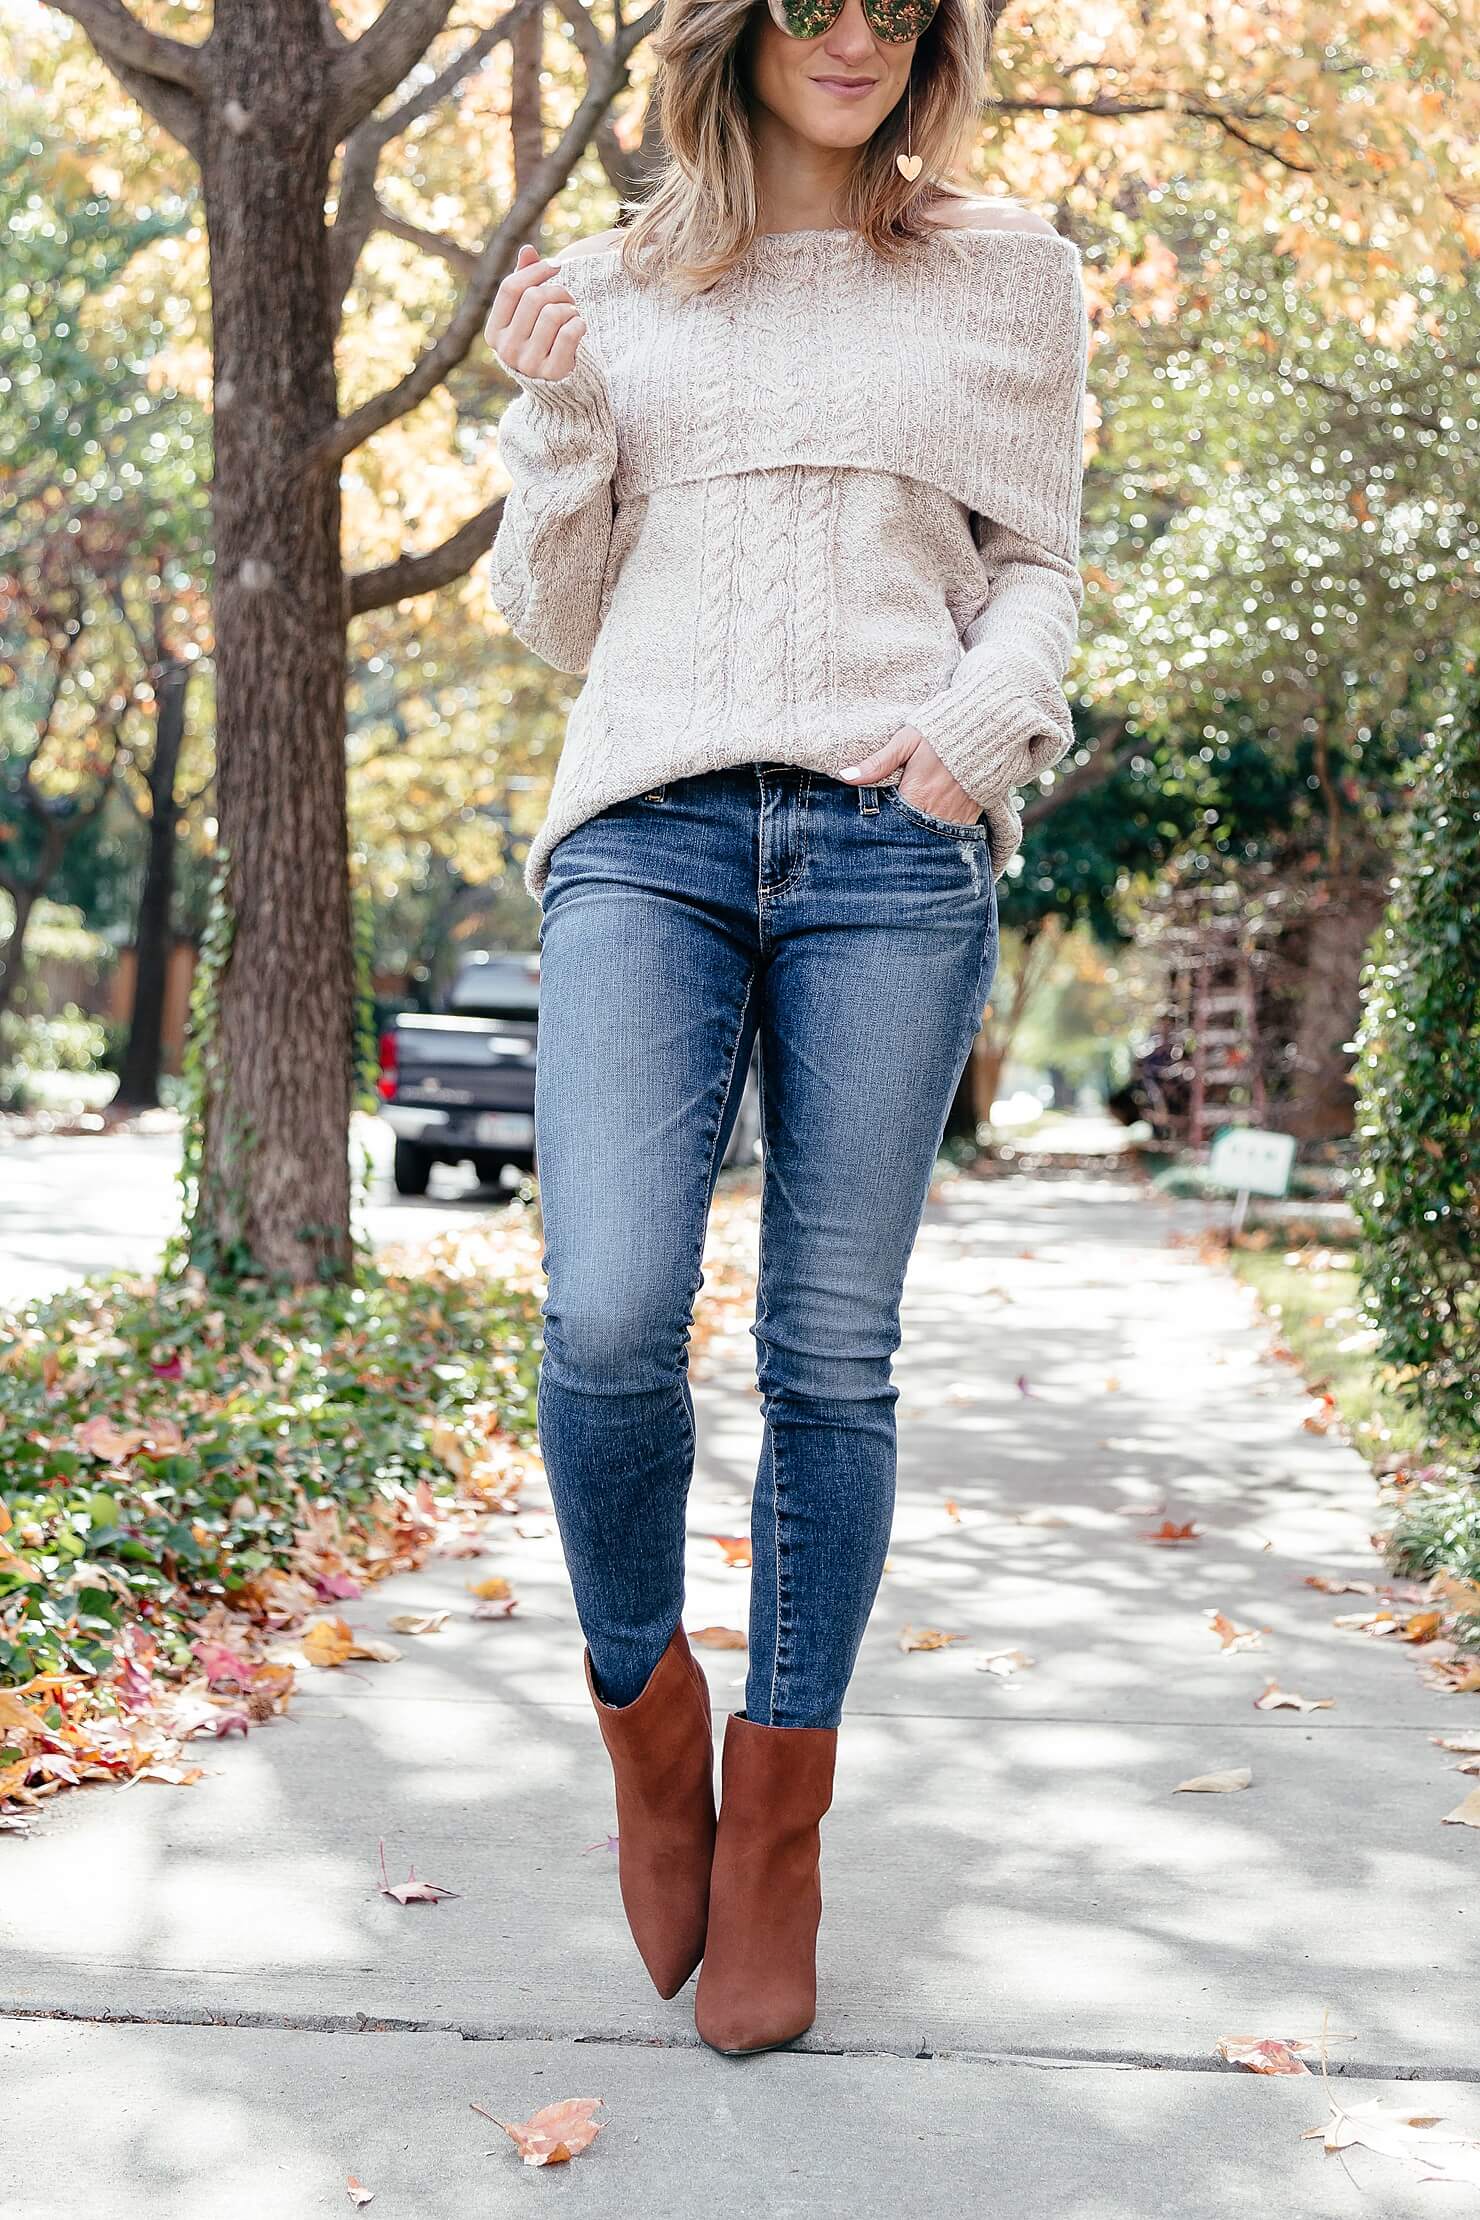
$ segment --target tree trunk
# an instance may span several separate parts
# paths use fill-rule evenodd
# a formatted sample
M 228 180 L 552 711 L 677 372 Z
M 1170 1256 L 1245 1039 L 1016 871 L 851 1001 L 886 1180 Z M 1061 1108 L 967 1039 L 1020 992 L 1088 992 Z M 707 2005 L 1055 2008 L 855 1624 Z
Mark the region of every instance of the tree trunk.
M 23 971 L 25 942 L 35 905 L 41 890 L 35 883 L 10 890 L 14 913 L 10 931 L 0 950 L 0 1018 L 7 1014 L 13 1002 Z
M 218 0 L 211 39 L 215 85 L 229 92 L 206 106 L 202 155 L 215 347 L 215 595 L 218 819 L 227 865 L 231 937 L 206 1050 L 204 1158 L 194 1244 L 199 1257 L 297 1281 L 345 1272 L 350 1264 L 348 1151 L 354 998 L 349 905 L 344 742 L 345 608 L 337 470 L 304 470 L 300 458 L 337 420 L 328 244 L 323 212 L 331 160 L 330 51 L 322 35 L 320 0 Z
M 162 1050 L 163 1024 L 175 876 L 179 813 L 176 792 L 190 665 L 172 660 L 156 677 L 156 734 L 148 778 L 151 805 L 144 880 L 135 929 L 135 973 L 133 1006 L 116 1101 L 121 1107 L 144 1108 L 157 1106 Z
M 1277 1117 L 1280 1128 L 1306 1142 L 1343 1139 L 1352 1133 L 1355 1101 L 1352 1044 L 1361 1015 L 1361 980 L 1370 941 L 1381 918 L 1386 897 L 1384 884 L 1375 872 L 1371 879 L 1338 878 L 1330 881 L 1325 905 L 1312 917 L 1305 945 L 1295 1035 L 1290 1045 L 1289 1074 Z

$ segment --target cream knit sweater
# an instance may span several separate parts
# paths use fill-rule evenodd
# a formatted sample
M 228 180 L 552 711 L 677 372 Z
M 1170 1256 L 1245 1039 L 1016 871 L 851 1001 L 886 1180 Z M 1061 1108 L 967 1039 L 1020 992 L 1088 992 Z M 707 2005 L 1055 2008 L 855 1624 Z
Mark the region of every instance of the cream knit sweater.
M 512 484 L 493 551 L 492 598 L 518 638 L 558 670 L 588 674 L 571 713 L 546 816 L 528 852 L 524 882 L 538 896 L 555 842 L 603 807 L 687 774 L 765 758 L 837 774 L 905 724 L 916 726 L 984 812 L 999 876 L 1022 839 L 1010 791 L 1054 763 L 1073 739 L 1064 686 L 1083 598 L 1078 559 L 1087 320 L 1077 246 L 1056 233 L 940 227 L 891 267 L 851 229 L 765 234 L 711 291 L 687 298 L 624 273 L 618 243 L 562 261 L 562 275 L 587 320 L 572 372 L 554 382 L 511 373 L 520 390 L 499 423 L 500 452 Z

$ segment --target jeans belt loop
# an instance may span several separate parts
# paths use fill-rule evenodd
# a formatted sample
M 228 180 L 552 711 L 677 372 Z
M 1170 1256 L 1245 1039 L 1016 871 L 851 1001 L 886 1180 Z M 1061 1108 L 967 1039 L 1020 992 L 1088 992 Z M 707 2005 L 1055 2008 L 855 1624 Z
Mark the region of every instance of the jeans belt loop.
M 873 814 L 879 811 L 879 793 L 877 785 L 869 784 L 859 788 L 860 814 Z

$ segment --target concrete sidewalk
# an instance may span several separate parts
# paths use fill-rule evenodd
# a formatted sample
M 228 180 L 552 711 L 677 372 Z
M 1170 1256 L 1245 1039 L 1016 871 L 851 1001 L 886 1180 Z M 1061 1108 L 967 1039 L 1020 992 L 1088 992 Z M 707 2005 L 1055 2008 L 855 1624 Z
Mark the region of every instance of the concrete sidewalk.
M 0 1843 L 0 2083 L 11 2151 L 35 2153 L 7 2183 L 6 2215 L 301 2216 L 347 2210 L 346 2174 L 376 2191 L 373 2213 L 433 2220 L 554 2193 L 573 2214 L 989 2214 L 992 2220 L 1230 2220 L 1257 2205 L 1293 2215 L 1472 2211 L 1480 2193 L 1424 2183 L 1407 2163 L 1299 2140 L 1328 2110 L 1319 2079 L 1258 2079 L 1220 2066 L 1219 2038 L 1332 2034 L 1333 2092 L 1350 2102 L 1417 2079 L 1451 2128 L 1480 2134 L 1473 1972 L 1476 1835 L 1439 1823 L 1467 1787 L 1427 1737 L 1480 1726 L 1475 1704 L 1425 1687 L 1416 1657 L 1330 1623 L 1355 1603 L 1305 1586 L 1312 1571 L 1374 1577 L 1372 1480 L 1351 1451 L 1302 1427 L 1311 1408 L 1236 1284 L 1167 1241 L 1178 1216 L 1130 1187 L 1070 1179 L 954 1185 L 932 1208 L 912 1272 L 900 1360 L 901 1488 L 891 1560 L 850 1699 L 826 1844 L 820 2016 L 797 2051 L 727 2062 L 696 2046 L 689 1991 L 665 2005 L 646 1985 L 617 1904 L 609 1779 L 581 1682 L 580 1647 L 549 1514 L 530 1504 L 491 1560 L 442 1562 L 347 1609 L 365 1632 L 410 1606 L 454 1614 L 392 1666 L 308 1676 L 289 1723 L 209 1751 L 205 1783 L 61 1798 L 31 1837 Z M 743 1533 L 759 1430 L 744 1323 L 697 1368 L 703 1464 L 691 1507 L 689 1626 L 744 1626 L 747 1582 L 708 1536 Z M 605 2097 L 611 2122 L 590 2152 L 540 2183 L 470 2101 L 508 2119 L 574 2094 Z M 413 1864 L 458 1897 L 404 1910 L 376 1893 L 378 1838 L 396 1879 Z M 497 1569 L 522 1599 L 510 1621 L 473 1621 L 467 1581 Z M 1173 1795 L 1188 1775 L 1249 1764 L 1254 1786 L 1234 1795 Z M 718 1714 L 742 1700 L 743 1656 L 705 1653 Z M 1335 1707 L 1305 1714 L 1251 1708 L 1268 1679 Z M 1222 1653 L 1205 1613 L 1265 1630 L 1257 1650 Z M 1180 1549 L 1142 1539 L 1163 1518 L 1195 1520 L 1204 1538 Z M 1020 1647 L 1038 1662 L 1005 1682 L 979 1667 L 985 1653 Z M 964 1636 L 941 1651 L 901 1653 L 905 1624 Z

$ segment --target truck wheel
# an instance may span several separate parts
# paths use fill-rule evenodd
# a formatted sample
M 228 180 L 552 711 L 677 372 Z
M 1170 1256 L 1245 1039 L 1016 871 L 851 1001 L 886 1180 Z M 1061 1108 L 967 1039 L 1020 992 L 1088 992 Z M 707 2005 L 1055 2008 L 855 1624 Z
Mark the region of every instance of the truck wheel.
M 433 1159 L 427 1151 L 400 1139 L 395 1142 L 393 1169 L 393 1179 L 396 1192 L 403 1197 L 420 1197 L 427 1193 Z

